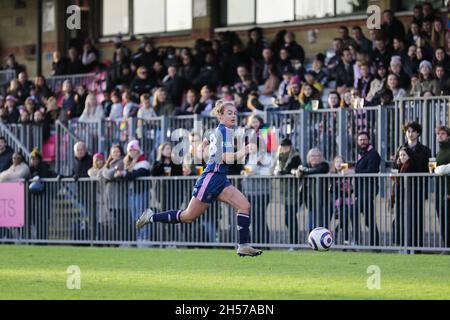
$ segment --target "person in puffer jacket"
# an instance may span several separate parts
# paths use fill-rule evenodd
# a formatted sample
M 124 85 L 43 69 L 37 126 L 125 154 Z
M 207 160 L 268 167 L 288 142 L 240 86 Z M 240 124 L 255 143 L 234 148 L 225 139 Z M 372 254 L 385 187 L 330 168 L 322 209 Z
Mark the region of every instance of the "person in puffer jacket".
M 130 220 L 123 222 L 127 224 L 125 239 L 131 241 L 143 241 L 148 240 L 149 229 L 146 228 L 142 229 L 137 235 L 134 226 L 135 222 L 143 211 L 148 207 L 149 199 L 148 189 L 144 181 L 136 181 L 137 178 L 150 176 L 151 164 L 146 160 L 144 155 L 137 140 L 133 140 L 128 143 L 127 148 L 127 154 L 124 160 L 124 170 L 117 170 L 114 176 L 116 178 L 123 178 L 129 181 L 128 196 L 128 207 L 131 213 Z

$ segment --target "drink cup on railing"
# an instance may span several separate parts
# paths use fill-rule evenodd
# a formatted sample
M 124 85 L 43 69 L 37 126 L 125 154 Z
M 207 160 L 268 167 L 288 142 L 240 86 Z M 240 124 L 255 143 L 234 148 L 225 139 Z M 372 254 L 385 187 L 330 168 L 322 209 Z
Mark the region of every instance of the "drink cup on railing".
M 252 172 L 252 167 L 248 165 L 247 164 L 244 168 L 244 171 L 246 175 L 250 175 Z
M 319 100 L 312 100 L 312 109 L 315 111 L 319 110 Z
M 433 174 L 437 166 L 437 163 L 436 158 L 429 158 L 429 173 L 432 174 Z
M 349 168 L 349 164 L 347 163 L 343 163 L 341 166 L 341 170 L 344 174 L 347 170 L 348 171 Z
M 365 105 L 365 99 L 363 98 L 359 98 L 361 99 L 357 99 L 359 100 L 359 104 L 358 105 L 360 109 L 363 109 Z
M 203 166 L 196 166 L 197 174 L 199 176 L 201 176 L 202 175 L 204 170 Z
M 171 167 L 164 167 L 164 176 L 168 176 L 167 177 L 171 176 Z

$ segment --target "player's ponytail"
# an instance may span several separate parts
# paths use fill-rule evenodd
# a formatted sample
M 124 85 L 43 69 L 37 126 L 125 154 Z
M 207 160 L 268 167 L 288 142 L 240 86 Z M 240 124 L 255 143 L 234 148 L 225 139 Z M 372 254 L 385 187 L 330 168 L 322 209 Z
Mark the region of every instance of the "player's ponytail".
M 235 106 L 234 102 L 221 99 L 215 103 L 215 106 L 211 113 L 212 116 L 217 117 L 218 117 L 223 114 L 226 106 L 228 105 Z

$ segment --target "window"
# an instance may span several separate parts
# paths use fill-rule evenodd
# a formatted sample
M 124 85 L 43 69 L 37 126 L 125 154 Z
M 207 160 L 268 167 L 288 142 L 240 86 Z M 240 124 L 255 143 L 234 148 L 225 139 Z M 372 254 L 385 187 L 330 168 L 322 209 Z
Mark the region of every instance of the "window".
M 342 15 L 361 12 L 366 12 L 367 9 L 369 5 L 368 4 L 368 0 L 337 0 L 336 3 L 336 14 L 338 15 Z
M 165 0 L 134 0 L 134 4 L 133 8 L 134 14 L 134 27 L 133 34 L 140 34 L 158 32 L 165 32 L 165 23 L 164 19 L 165 13 Z
M 192 0 L 103 0 L 103 9 L 102 13 L 103 19 L 103 35 L 108 36 L 115 35 L 119 33 L 128 35 L 133 34 L 144 34 L 186 30 L 192 29 Z M 129 21 L 133 21 L 132 26 L 129 26 Z M 129 11 L 130 5 L 132 9 Z
M 237 24 L 254 23 L 255 19 L 255 0 L 227 0 L 227 20 L 228 24 Z
M 166 31 L 187 30 L 192 29 L 192 0 L 167 0 L 167 12 L 168 12 L 167 16 Z
M 414 7 L 416 4 L 420 4 L 425 1 L 406 0 L 402 0 L 400 1 L 396 1 L 393 9 L 399 11 L 412 11 Z M 445 7 L 445 0 L 429 0 L 428 2 L 432 4 L 435 9 L 439 9 Z
M 275 1 L 271 0 L 257 0 L 257 20 L 256 18 L 257 23 L 266 23 L 286 21 L 292 21 L 294 18 L 294 0 L 279 0 Z
M 129 34 L 129 4 L 128 0 L 103 0 L 103 4 L 102 19 L 103 23 L 102 25 L 103 35 L 115 35 L 120 33 L 123 34 Z
M 256 24 L 279 22 L 310 19 L 329 17 L 334 17 L 340 15 L 345 15 L 357 13 L 364 13 L 368 6 L 369 0 L 363 0 L 293 0 L 227 0 L 227 18 L 226 20 L 228 25 L 239 24 Z
M 312 1 L 296 0 L 295 13 L 296 20 L 319 18 L 325 17 L 334 16 L 334 0 L 318 0 Z

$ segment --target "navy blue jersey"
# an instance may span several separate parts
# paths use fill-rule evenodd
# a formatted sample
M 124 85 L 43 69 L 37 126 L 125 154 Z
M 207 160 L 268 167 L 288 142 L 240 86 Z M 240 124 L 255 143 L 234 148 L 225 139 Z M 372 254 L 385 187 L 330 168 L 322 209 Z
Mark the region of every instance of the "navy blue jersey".
M 229 165 L 223 161 L 223 154 L 228 153 L 234 153 L 234 131 L 228 128 L 224 125 L 220 124 L 208 138 L 209 142 L 209 151 L 210 157 L 205 171 L 206 173 L 215 172 L 227 174 L 229 170 Z

